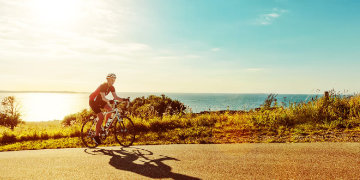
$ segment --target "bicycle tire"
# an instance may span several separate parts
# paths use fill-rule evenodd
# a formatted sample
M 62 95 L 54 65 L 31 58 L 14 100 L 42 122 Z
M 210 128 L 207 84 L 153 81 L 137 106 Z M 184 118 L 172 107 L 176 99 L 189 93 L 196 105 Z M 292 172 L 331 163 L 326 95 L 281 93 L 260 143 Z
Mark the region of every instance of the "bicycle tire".
M 135 127 L 131 119 L 127 117 L 123 117 L 121 122 L 117 120 L 114 127 L 114 133 L 116 141 L 122 146 L 125 147 L 131 146 L 135 140 Z
M 86 147 L 93 148 L 97 147 L 99 145 L 94 142 L 93 137 L 95 136 L 96 130 L 96 125 L 94 119 L 96 117 L 91 117 L 84 121 L 81 130 L 81 139 L 83 143 Z

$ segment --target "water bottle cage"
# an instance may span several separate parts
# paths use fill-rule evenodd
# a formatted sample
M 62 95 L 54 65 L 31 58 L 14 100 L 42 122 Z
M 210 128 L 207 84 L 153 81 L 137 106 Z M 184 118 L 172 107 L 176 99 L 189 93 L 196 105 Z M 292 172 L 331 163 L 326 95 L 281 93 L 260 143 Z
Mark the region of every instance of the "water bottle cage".
M 107 129 L 110 125 L 112 123 L 113 119 L 109 118 L 105 126 L 105 129 Z

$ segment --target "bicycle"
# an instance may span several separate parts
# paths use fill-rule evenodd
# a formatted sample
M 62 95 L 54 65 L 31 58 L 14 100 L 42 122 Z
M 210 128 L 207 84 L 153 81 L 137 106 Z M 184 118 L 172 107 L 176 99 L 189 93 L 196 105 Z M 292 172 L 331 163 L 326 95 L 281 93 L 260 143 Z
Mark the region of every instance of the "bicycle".
M 127 100 L 126 108 L 117 107 L 122 103 L 116 100 L 114 101 L 114 105 L 111 111 L 105 113 L 104 117 L 110 113 L 115 113 L 108 120 L 105 127 L 101 124 L 101 128 L 100 137 L 103 143 L 109 135 L 114 134 L 116 141 L 122 146 L 127 147 L 132 145 L 135 140 L 135 128 L 133 123 L 131 119 L 127 116 L 128 112 L 127 110 L 129 106 L 129 97 Z M 86 120 L 83 123 L 81 131 L 81 137 L 82 141 L 85 146 L 90 148 L 94 148 L 98 146 L 93 140 L 95 136 L 96 132 L 96 126 L 98 119 L 96 115 L 92 115 Z M 115 121 L 115 125 L 111 128 L 114 123 Z

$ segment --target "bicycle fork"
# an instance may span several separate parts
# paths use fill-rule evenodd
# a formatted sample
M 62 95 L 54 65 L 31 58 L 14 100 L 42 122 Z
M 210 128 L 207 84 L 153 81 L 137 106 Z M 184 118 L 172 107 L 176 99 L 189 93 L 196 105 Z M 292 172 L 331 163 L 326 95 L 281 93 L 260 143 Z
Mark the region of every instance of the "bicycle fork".
M 122 118 L 119 119 L 120 132 L 122 133 L 127 132 L 127 129 Z

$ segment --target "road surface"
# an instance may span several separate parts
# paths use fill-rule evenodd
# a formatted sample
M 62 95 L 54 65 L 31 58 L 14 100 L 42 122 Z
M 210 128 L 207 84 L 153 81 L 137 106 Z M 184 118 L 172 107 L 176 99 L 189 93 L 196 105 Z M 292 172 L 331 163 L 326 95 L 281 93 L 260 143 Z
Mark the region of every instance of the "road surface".
M 217 144 L 169 145 L 134 146 L 129 148 L 115 147 L 102 147 L 94 149 L 82 148 L 22 151 L 12 152 L 0 152 L 0 179 L 159 179 L 276 179 L 360 179 L 360 143 L 300 143 L 296 144 Z

